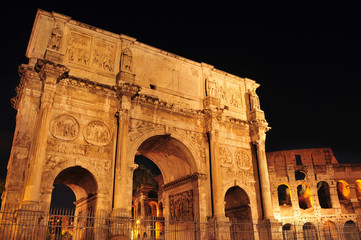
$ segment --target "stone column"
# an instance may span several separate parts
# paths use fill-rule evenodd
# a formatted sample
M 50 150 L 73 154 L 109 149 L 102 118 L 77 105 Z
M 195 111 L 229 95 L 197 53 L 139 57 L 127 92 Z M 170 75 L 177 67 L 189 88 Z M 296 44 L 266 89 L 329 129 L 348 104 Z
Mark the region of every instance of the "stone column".
M 59 79 L 63 77 L 69 70 L 63 66 L 44 61 L 38 61 L 36 67 L 43 82 L 43 87 L 41 95 L 39 110 L 35 126 L 32 143 L 29 154 L 29 162 L 30 162 L 23 200 L 23 204 L 35 204 L 39 203 L 42 171 L 45 161 L 45 153 L 48 134 L 53 101 L 56 90 L 56 85 Z
M 127 175 L 128 177 L 127 171 L 128 161 L 127 157 L 128 143 L 128 135 L 129 115 L 128 110 L 119 110 L 118 113 L 118 132 L 117 147 L 117 151 L 115 167 L 115 178 L 114 201 L 114 205 L 113 210 L 119 211 L 126 211 L 128 208 L 127 203 L 130 201 L 126 201 L 125 197 L 128 195 L 126 191 L 127 189 Z
M 255 144 L 256 146 L 257 154 L 258 166 L 261 190 L 261 195 L 262 199 L 263 209 L 264 218 L 267 219 L 272 219 L 274 218 L 272 201 L 271 195 L 269 178 L 267 160 L 266 161 L 265 142 L 262 140 L 257 140 Z
M 138 86 L 126 83 L 118 85 L 117 93 L 120 104 L 119 110 L 117 114 L 118 120 L 117 149 L 117 153 L 115 163 L 115 176 L 113 215 L 125 214 L 127 215 L 131 214 L 131 187 L 128 187 L 132 184 L 129 178 L 130 174 L 129 173 L 134 170 L 134 163 L 129 161 L 128 157 L 128 146 L 129 138 L 128 131 L 130 118 L 131 98 L 137 94 L 140 89 Z
M 218 131 L 214 130 L 212 132 L 207 135 L 209 135 L 211 168 L 212 179 L 213 203 L 213 216 L 221 219 L 225 218 L 225 214 L 224 197 L 222 193 L 222 179 L 220 165 L 219 161 L 218 140 Z

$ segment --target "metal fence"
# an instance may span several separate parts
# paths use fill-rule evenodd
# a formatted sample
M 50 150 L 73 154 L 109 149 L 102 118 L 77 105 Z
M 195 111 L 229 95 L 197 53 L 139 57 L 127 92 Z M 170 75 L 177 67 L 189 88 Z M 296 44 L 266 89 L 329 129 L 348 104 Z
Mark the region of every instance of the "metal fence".
M 360 240 L 360 234 L 357 227 L 349 226 L 337 228 L 333 227 L 326 228 L 308 225 L 283 225 L 279 224 L 275 226 L 248 223 L 243 221 L 217 221 L 211 220 L 202 222 L 196 221 L 181 222 L 167 221 L 161 217 L 134 218 L 123 215 L 112 216 L 109 212 L 99 212 L 95 213 L 90 211 L 86 214 L 69 209 L 52 209 L 49 213 L 45 213 L 40 209 L 15 209 L 11 208 L 0 212 L 0 239 L 53 240 L 62 240 L 67 239 L 78 240 L 82 239 L 91 240 L 135 239 L 178 240 L 221 240 L 282 239 L 292 240 L 297 239 L 324 239 L 331 240 L 335 239 L 348 240 Z

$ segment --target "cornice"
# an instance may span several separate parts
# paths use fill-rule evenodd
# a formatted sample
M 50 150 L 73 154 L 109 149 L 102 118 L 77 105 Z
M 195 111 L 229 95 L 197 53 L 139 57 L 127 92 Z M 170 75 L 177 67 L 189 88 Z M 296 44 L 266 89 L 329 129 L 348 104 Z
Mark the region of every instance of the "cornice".
M 200 179 L 207 179 L 207 174 L 203 173 L 195 172 L 194 174 L 188 175 L 179 179 L 176 180 L 163 185 L 162 184 L 162 188 L 165 192 L 166 191 L 173 188 L 178 187 L 178 186 L 186 184 L 186 183 L 194 181 Z

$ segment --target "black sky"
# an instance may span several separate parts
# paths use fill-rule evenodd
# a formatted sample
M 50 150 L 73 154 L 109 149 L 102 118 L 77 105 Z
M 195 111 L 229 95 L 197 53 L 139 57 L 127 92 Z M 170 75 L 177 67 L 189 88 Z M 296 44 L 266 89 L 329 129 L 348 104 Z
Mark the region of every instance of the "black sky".
M 135 38 L 139 41 L 172 53 L 200 62 L 206 62 L 221 70 L 243 77 L 254 79 L 261 85 L 257 92 L 261 101 L 261 106 L 272 129 L 267 134 L 267 151 L 271 151 L 298 148 L 331 147 L 340 162 L 361 162 L 360 131 L 361 87 L 359 71 L 361 61 L 360 2 L 350 3 L 342 0 L 338 3 L 313 1 L 308 3 L 303 1 L 274 2 L 242 1 L 232 5 L 221 2 L 179 2 L 163 3 L 152 1 L 144 2 L 117 1 L 115 5 L 111 3 L 95 1 L 74 5 L 66 1 L 49 1 L 45 4 L 30 1 L 19 3 L 15 1 L 4 7 L 1 15 L 2 33 L 1 39 L 2 53 L 1 60 L 2 72 L 2 86 L 0 90 L 1 123 L 0 128 L 0 176 L 4 175 L 7 161 L 9 157 L 12 138 L 15 126 L 16 111 L 11 108 L 9 100 L 16 94 L 14 90 L 19 82 L 17 67 L 27 61 L 25 54 L 36 12 L 38 8 L 48 11 L 54 11 L 70 16 L 75 20 L 116 33 L 122 33 Z

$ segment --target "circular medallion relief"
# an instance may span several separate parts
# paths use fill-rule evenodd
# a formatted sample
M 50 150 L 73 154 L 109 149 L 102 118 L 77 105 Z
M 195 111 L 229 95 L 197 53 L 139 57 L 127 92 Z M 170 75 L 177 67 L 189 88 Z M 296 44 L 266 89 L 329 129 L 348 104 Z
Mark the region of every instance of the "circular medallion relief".
M 50 127 L 50 131 L 53 136 L 60 139 L 65 140 L 72 140 L 76 139 L 79 133 L 79 125 L 77 121 L 73 116 L 66 114 L 62 114 L 57 116 L 51 121 Z
M 229 167 L 232 166 L 233 162 L 232 155 L 230 153 L 229 149 L 225 147 L 220 147 L 219 150 L 220 162 L 221 166 L 225 167 Z
M 109 127 L 103 122 L 99 121 L 91 121 L 87 126 L 84 132 L 84 137 L 88 143 L 95 144 L 93 145 L 103 146 L 107 145 L 110 141 L 111 139 L 111 135 Z
M 248 152 L 248 151 L 242 149 L 235 151 L 235 161 L 238 168 L 246 170 L 250 169 L 251 165 L 251 158 Z

